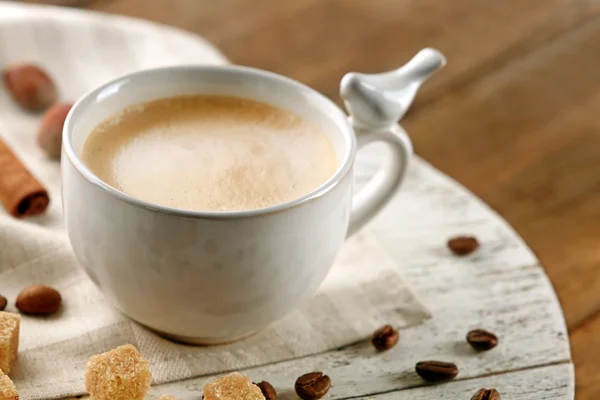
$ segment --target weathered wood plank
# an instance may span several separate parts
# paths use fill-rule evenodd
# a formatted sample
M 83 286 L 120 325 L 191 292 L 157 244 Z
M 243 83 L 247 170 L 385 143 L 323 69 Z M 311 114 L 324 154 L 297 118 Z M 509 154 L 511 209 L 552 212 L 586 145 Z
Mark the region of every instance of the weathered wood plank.
M 474 379 L 453 381 L 447 384 L 429 386 L 384 394 L 365 398 L 366 399 L 378 399 L 383 400 L 394 399 L 427 400 L 439 398 L 458 399 L 469 399 L 479 388 L 496 388 L 504 399 L 517 400 L 543 400 L 552 399 L 571 400 L 574 396 L 574 389 L 572 380 L 567 378 L 573 374 L 573 365 L 568 363 L 538 368 L 530 370 L 518 371 Z
M 376 399 L 383 400 L 392 399 L 429 400 L 433 398 L 468 399 L 480 388 L 496 388 L 501 394 L 502 398 L 517 400 L 545 400 L 549 399 L 570 400 L 574 398 L 574 388 L 573 381 L 569 378 L 573 373 L 573 365 L 569 363 L 551 365 L 528 370 L 510 372 L 489 376 L 465 380 L 460 379 L 444 384 L 427 386 L 399 391 L 389 392 L 367 397 L 350 397 L 356 399 Z M 153 388 L 149 398 L 155 400 L 162 394 L 177 394 L 184 400 L 189 399 L 201 391 L 201 383 L 196 384 L 189 384 L 186 388 L 182 388 L 181 384 L 171 384 Z M 290 382 L 287 387 L 278 387 L 278 399 L 283 400 L 298 399 L 291 388 L 294 382 Z M 356 379 L 360 380 L 361 376 L 357 375 Z M 333 381 L 333 387 L 338 386 Z M 581 393 L 579 386 L 577 393 Z
M 348 399 L 376 399 L 383 400 L 394 399 L 427 400 L 439 398 L 458 399 L 470 399 L 473 394 L 481 388 L 496 388 L 504 399 L 519 400 L 546 400 L 551 399 L 570 400 L 574 399 L 574 386 L 571 377 L 573 373 L 573 366 L 570 362 L 531 369 L 504 373 L 471 379 L 461 379 L 460 374 L 457 379 L 449 383 L 412 388 L 400 391 L 384 392 L 365 397 L 360 396 L 336 397 L 332 394 L 337 391 L 339 385 L 332 381 L 332 388 L 327 398 Z M 184 389 L 181 384 L 171 384 L 154 387 L 149 398 L 155 400 L 162 394 L 171 394 L 180 396 L 183 400 L 190 399 L 202 391 L 203 382 L 188 383 Z M 279 400 L 290 400 L 298 398 L 293 391 L 293 381 L 289 381 L 285 386 L 276 387 Z M 357 374 L 355 380 L 361 380 L 363 375 Z

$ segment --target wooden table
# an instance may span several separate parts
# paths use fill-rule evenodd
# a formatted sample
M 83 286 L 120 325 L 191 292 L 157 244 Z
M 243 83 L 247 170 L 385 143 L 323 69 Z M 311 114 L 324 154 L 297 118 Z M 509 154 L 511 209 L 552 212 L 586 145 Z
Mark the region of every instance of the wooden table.
M 576 369 L 578 399 L 588 399 L 600 392 L 600 312 L 600 137 L 596 115 L 600 106 L 599 88 L 600 2 L 585 0 L 457 0 L 441 2 L 436 0 L 176 0 L 97 0 L 84 3 L 87 8 L 151 19 L 199 33 L 218 45 L 233 62 L 264 68 L 288 75 L 310 85 L 337 100 L 338 80 L 348 70 L 371 72 L 394 68 L 423 46 L 439 47 L 450 61 L 443 73 L 426 85 L 403 124 L 411 134 L 417 152 L 440 169 L 457 179 L 499 212 L 519 232 L 538 255 L 558 293 L 566 316 Z

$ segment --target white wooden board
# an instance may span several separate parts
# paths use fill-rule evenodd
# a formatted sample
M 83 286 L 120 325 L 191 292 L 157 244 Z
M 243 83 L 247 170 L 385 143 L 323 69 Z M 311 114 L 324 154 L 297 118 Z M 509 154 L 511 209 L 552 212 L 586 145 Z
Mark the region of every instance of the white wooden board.
M 411 285 L 433 313 L 433 318 L 423 325 L 402 331 L 398 347 L 379 355 L 365 342 L 327 353 L 250 369 L 244 372 L 256 380 L 266 380 L 272 383 L 284 399 L 297 398 L 290 390 L 297 376 L 313 370 L 325 371 L 332 379 L 333 383 L 328 399 L 364 398 L 397 399 L 440 398 L 468 398 L 479 387 L 497 386 L 505 399 L 572 399 L 574 381 L 567 333 L 560 308 L 553 290 L 538 260 L 514 231 L 496 214 L 473 195 L 420 159 L 414 158 L 407 181 L 398 196 L 370 226 L 393 257 Z M 0 16 L 10 13 L 21 19 L 19 45 L 24 54 L 35 60 L 45 57 L 43 52 L 33 51 L 45 40 L 68 40 L 64 47 L 72 50 L 80 48 L 83 59 L 65 60 L 65 68 L 77 69 L 78 63 L 117 63 L 105 69 L 107 76 L 119 71 L 164 64 L 220 60 L 218 52 L 188 35 L 158 26 L 119 18 L 118 25 L 104 17 L 72 11 L 59 11 L 32 6 L 17 10 L 0 2 Z M 456 362 L 461 370 L 457 380 L 444 385 L 428 386 L 414 373 L 414 364 L 425 358 Z M 488 353 L 476 353 L 464 341 L 465 334 L 472 328 L 487 328 L 499 335 L 500 345 Z M 478 236 L 482 246 L 475 254 L 465 257 L 455 257 L 445 248 L 448 237 L 462 233 Z M 209 376 L 154 387 L 152 397 L 162 393 L 198 395 Z M 372 174 L 381 158 L 380 148 L 372 147 L 360 153 L 357 162 L 357 182 L 359 186 Z M 0 26 L 0 42 L 10 51 L 17 43 L 2 33 L 9 28 Z M 67 93 L 78 91 L 82 84 L 87 90 L 99 82 L 75 82 L 65 88 Z M 37 32 L 40 23 L 51 25 L 50 36 Z M 72 24 L 77 24 L 78 35 L 64 35 Z
M 389 393 L 385 398 L 398 398 L 413 392 L 415 387 L 423 387 L 423 395 L 432 397 L 441 390 L 446 397 L 450 393 L 466 391 L 469 386 L 462 382 L 493 382 L 511 372 L 510 376 L 519 376 L 524 386 L 529 378 L 537 384 L 536 373 L 548 377 L 559 385 L 543 389 L 538 385 L 523 393 L 539 392 L 543 398 L 542 390 L 552 390 L 556 398 L 573 399 L 573 375 L 567 334 L 559 304 L 545 273 L 531 252 L 505 222 L 471 194 L 424 162 L 416 158 L 406 185 L 396 200 L 371 226 L 394 257 L 413 287 L 433 312 L 433 318 L 425 324 L 402 331 L 399 344 L 391 351 L 381 354 L 375 353 L 367 341 L 339 350 L 315 356 L 250 369 L 243 372 L 256 381 L 268 380 L 282 393 L 290 390 L 297 376 L 312 370 L 324 371 L 332 378 L 333 386 L 328 397 L 332 399 L 360 398 L 378 393 Z M 430 359 L 455 362 L 461 371 L 455 382 L 435 387 L 427 386 L 414 372 L 415 362 Z M 483 244 L 477 253 L 463 258 L 451 255 L 445 246 L 446 238 L 455 233 L 475 234 Z M 484 328 L 495 332 L 501 341 L 498 347 L 488 352 L 476 353 L 465 341 L 465 334 L 472 328 Z M 213 377 L 203 377 L 155 388 L 154 394 L 185 391 L 200 392 L 204 383 Z M 359 166 L 368 176 L 370 155 L 362 155 Z M 430 219 L 419 216 L 430 210 L 440 217 Z M 403 213 L 412 204 L 415 208 L 413 212 Z M 296 398 L 292 393 L 281 398 Z M 418 198 L 421 206 L 414 206 Z

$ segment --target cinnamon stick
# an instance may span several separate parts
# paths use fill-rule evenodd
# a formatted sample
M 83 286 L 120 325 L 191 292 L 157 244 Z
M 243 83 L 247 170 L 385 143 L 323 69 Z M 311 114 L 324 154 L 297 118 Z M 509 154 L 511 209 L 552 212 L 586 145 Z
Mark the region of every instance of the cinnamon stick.
M 2 139 L 0 139 L 0 200 L 8 212 L 15 217 L 18 218 L 40 214 L 44 212 L 48 206 L 50 199 L 47 191 L 42 185 L 31 173 Z

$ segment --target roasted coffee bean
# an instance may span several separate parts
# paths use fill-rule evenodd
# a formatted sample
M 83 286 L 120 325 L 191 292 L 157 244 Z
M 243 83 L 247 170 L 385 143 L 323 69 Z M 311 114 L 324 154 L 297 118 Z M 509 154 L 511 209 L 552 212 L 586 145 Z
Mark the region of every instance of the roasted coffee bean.
M 458 369 L 456 365 L 452 363 L 445 362 L 439 361 L 423 361 L 416 364 L 416 372 L 425 380 L 429 382 L 441 382 L 451 380 L 455 378 L 458 374 Z
M 479 244 L 476 238 L 471 236 L 459 236 L 449 239 L 447 244 L 449 248 L 454 254 L 459 255 L 467 255 L 475 251 L 479 246 Z
M 399 332 L 389 325 L 385 325 L 377 330 L 373 333 L 371 341 L 375 348 L 379 351 L 383 351 L 388 350 L 395 346 L 399 339 Z
M 321 372 L 313 372 L 301 376 L 296 381 L 295 386 L 295 390 L 298 396 L 304 400 L 314 400 L 322 398 L 329 390 L 331 386 L 331 381 L 329 377 Z
M 4 296 L 0 295 L 0 311 L 3 311 L 7 305 L 7 300 Z
M 256 385 L 261 389 L 262 393 L 266 400 L 276 400 L 277 397 L 276 392 L 272 385 L 268 382 L 264 381 L 262 381 L 254 384 Z
M 501 397 L 499 392 L 495 389 L 494 388 L 490 389 L 485 389 L 483 388 L 479 390 L 471 397 L 471 400 L 501 400 Z
M 498 342 L 497 336 L 490 332 L 480 329 L 469 331 L 466 337 L 467 342 L 475 349 L 479 351 L 484 351 L 489 350 L 497 346 Z

